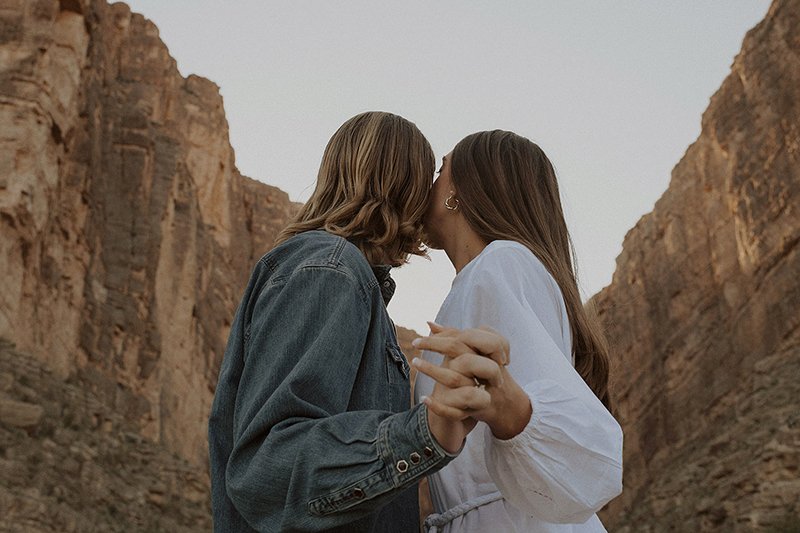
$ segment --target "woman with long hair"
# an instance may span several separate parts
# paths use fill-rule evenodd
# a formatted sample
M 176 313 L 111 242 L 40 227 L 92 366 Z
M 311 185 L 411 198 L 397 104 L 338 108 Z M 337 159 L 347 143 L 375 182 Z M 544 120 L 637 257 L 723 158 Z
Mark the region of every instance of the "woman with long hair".
M 555 172 L 545 153 L 533 142 L 512 132 L 495 130 L 476 133 L 461 140 L 444 160 L 432 190 L 425 222 L 428 246 L 444 250 L 457 271 L 451 290 L 431 327 L 431 336 L 414 341 L 425 353 L 414 362 L 419 372 L 415 389 L 416 400 L 441 416 L 471 420 L 479 425 L 468 435 L 462 453 L 445 468 L 429 477 L 433 505 L 436 512 L 425 521 L 429 531 L 478 532 L 587 532 L 606 531 L 595 513 L 621 491 L 622 461 L 622 431 L 609 411 L 608 380 L 608 349 L 596 320 L 581 303 L 573 261 L 574 256 L 561 205 Z M 480 352 L 480 336 L 493 329 L 509 341 L 506 347 L 492 353 Z M 476 387 L 483 390 L 488 401 L 474 402 L 463 391 Z

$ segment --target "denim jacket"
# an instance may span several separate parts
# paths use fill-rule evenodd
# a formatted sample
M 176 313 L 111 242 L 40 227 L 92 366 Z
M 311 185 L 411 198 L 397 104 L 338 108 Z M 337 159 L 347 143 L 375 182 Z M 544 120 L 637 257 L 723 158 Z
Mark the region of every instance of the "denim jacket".
M 372 269 L 359 249 L 345 239 L 320 231 L 308 231 L 289 239 L 265 255 L 255 266 L 230 332 L 209 421 L 209 444 L 214 532 L 271 531 L 322 531 L 373 532 L 418 531 L 417 480 L 445 466 L 454 456 L 442 449 L 429 432 L 425 405 L 410 408 L 409 366 L 400 349 L 385 306 L 395 289 L 387 267 Z

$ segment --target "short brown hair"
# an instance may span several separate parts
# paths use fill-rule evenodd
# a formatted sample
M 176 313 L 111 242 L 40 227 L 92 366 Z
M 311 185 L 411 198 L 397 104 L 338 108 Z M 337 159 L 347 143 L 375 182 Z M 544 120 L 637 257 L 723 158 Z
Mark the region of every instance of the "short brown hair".
M 276 245 L 303 231 L 321 229 L 346 238 L 360 248 L 371 265 L 386 264 L 397 266 L 407 262 L 409 255 L 425 255 L 426 251 L 422 243 L 422 223 L 435 169 L 435 160 L 430 144 L 415 125 L 402 117 L 387 112 L 365 112 L 346 121 L 331 138 L 323 154 L 315 191 L 293 220 L 279 235 Z
M 577 274 L 573 264 L 574 250 L 563 213 L 555 171 L 549 159 L 538 145 L 524 137 L 508 131 L 495 130 L 470 134 L 456 145 L 451 155 L 451 171 L 453 186 L 460 202 L 459 206 L 470 227 L 485 241 L 510 240 L 523 244 L 536 255 L 556 281 L 563 295 L 572 335 L 572 344 L 576 370 L 595 394 L 607 407 L 612 408 L 608 392 L 609 366 L 608 348 L 605 337 L 595 316 L 582 305 L 577 284 Z

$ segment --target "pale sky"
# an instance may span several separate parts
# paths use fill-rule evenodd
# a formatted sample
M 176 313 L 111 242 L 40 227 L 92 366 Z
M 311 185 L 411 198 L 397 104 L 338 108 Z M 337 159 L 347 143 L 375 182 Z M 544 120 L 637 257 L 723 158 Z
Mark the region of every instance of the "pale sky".
M 586 299 L 610 283 L 625 233 L 648 211 L 668 186 L 671 170 L 700 132 L 701 114 L 726 75 L 748 29 L 764 17 L 769 0 L 631 0 L 425 1 L 384 2 L 380 1 L 148 0 L 128 0 L 133 10 L 154 21 L 183 75 L 198 74 L 220 85 L 239 171 L 246 175 L 281 188 L 295 201 L 306 201 L 313 188 L 322 152 L 329 138 L 342 122 L 361 111 L 380 110 L 397 113 L 416 123 L 441 159 L 467 133 L 496 128 L 515 131 L 541 145 L 557 169 L 567 223 L 576 246 L 581 290 Z M 433 252 L 431 261 L 420 259 L 392 272 L 399 286 L 389 310 L 395 322 L 424 334 L 448 291 L 455 272 L 443 252 Z

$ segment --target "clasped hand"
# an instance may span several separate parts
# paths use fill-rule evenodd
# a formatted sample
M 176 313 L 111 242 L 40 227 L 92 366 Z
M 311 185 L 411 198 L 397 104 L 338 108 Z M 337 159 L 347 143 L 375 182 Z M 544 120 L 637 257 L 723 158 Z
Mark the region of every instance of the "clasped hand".
M 506 370 L 511 358 L 508 340 L 489 327 L 460 330 L 430 323 L 431 336 L 416 339 L 413 344 L 419 349 L 437 352 L 445 356 L 442 364 L 438 366 L 417 357 L 413 362 L 417 370 L 431 377 L 436 383 L 432 395 L 422 398 L 429 411 L 429 424 L 432 432 L 442 446 L 452 452 L 460 448 L 463 440 L 479 421 L 487 423 L 496 438 L 509 439 L 521 432 L 530 420 L 531 406 L 527 395 Z

